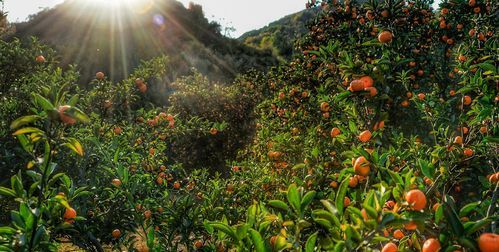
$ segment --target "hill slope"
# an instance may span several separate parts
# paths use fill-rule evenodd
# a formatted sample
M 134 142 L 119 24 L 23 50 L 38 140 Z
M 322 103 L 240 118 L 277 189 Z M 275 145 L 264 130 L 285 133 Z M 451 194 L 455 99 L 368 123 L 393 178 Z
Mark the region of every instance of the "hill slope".
M 63 64 L 76 63 L 80 68 L 84 81 L 90 79 L 96 71 L 103 71 L 115 80 L 123 79 L 129 74 L 129 70 L 137 66 L 140 60 L 151 58 L 160 54 L 168 54 L 173 62 L 170 72 L 172 80 L 189 71 L 191 67 L 198 68 L 201 72 L 216 80 L 228 80 L 236 74 L 253 68 L 264 69 L 277 63 L 270 53 L 243 45 L 239 41 L 221 36 L 220 27 L 217 23 L 209 22 L 204 16 L 201 6 L 192 4 L 187 8 L 175 0 L 158 1 L 131 9 L 126 7 L 107 9 L 103 6 L 83 0 L 68 0 L 54 8 L 43 11 L 33 16 L 27 22 L 16 24 L 16 31 L 13 36 L 23 39 L 32 36 L 38 37 L 41 41 L 54 47 L 62 56 L 60 60 Z
M 305 10 L 289 15 L 269 24 L 267 26 L 260 29 L 251 31 L 244 34 L 241 37 L 237 38 L 245 44 L 258 49 L 271 50 L 275 56 L 281 59 L 290 59 L 294 51 L 294 41 L 308 32 L 307 23 L 313 20 L 317 15 L 319 9 L 315 8 Z

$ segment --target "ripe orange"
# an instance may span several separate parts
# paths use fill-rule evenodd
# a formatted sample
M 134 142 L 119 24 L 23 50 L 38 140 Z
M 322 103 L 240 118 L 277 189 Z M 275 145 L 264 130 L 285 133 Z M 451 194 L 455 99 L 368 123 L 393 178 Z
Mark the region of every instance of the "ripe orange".
M 336 189 L 338 186 L 338 182 L 334 181 L 331 181 L 329 185 L 331 186 L 329 187 L 333 187 L 331 188 Z
M 461 136 L 456 136 L 453 143 L 456 144 L 461 145 L 463 142 L 463 140 Z
M 203 247 L 203 242 L 201 240 L 197 240 L 196 242 L 195 240 L 194 247 L 197 249 L 199 249 Z
M 158 176 L 160 177 L 157 177 L 156 182 L 158 185 L 163 185 L 164 181 L 162 177 Z
M 475 152 L 471 149 L 469 148 L 465 148 L 467 149 L 464 149 L 463 154 L 468 157 L 472 156 L 474 153 Z
M 407 230 L 412 231 L 410 230 L 415 230 L 417 229 L 417 225 L 414 221 L 410 221 L 409 223 L 404 224 L 404 228 Z
M 180 189 L 181 186 L 180 181 L 179 183 L 178 181 L 173 184 L 174 189 Z
M 405 100 L 401 102 L 401 106 L 404 107 L 408 107 L 409 105 L 409 101 L 407 100 Z
M 410 191 L 405 195 L 406 200 L 409 204 L 414 210 L 419 211 L 425 208 L 427 202 L 426 197 L 423 192 L 417 189 L 415 189 Z
M 377 89 L 374 87 L 366 87 L 364 90 L 369 92 L 370 97 L 373 97 L 377 95 Z
M 357 186 L 359 181 L 358 182 L 358 178 L 354 176 L 355 177 L 351 177 L 349 180 L 349 187 L 353 187 L 352 188 Z
M 362 156 L 359 156 L 355 161 L 354 166 L 354 170 L 357 175 L 366 176 L 369 174 L 370 170 L 370 162 L 366 160 L 366 158 Z
M 472 7 L 476 5 L 476 0 L 469 0 L 468 4 L 469 2 L 469 6 L 470 6 Z
M 138 88 L 141 93 L 146 93 L 147 91 L 147 85 L 145 84 L 143 84 L 138 87 Z
M 381 43 L 388 43 L 392 41 L 393 37 L 392 33 L 388 31 L 385 31 L 381 32 L 378 36 L 378 41 Z
M 463 104 L 467 106 L 471 104 L 472 102 L 472 101 L 471 97 L 466 95 L 466 96 L 463 97 Z
M 330 135 L 333 139 L 334 138 L 340 134 L 341 134 L 341 133 L 340 129 L 339 129 L 335 127 L 331 130 Z
M 43 63 L 47 61 L 46 60 L 44 56 L 42 55 L 38 55 L 35 59 L 35 61 L 39 63 Z
M 121 231 L 118 229 L 114 229 L 112 232 L 112 237 L 116 239 L 118 239 L 121 235 Z
M 346 198 L 345 196 L 344 200 L 343 204 L 344 202 L 344 207 L 345 207 L 349 206 L 351 202 L 349 198 L 347 196 Z
M 64 221 L 70 223 L 74 223 L 74 218 L 76 218 L 77 214 L 76 210 L 70 207 L 71 208 L 66 208 L 64 215 L 63 214 Z
M 439 251 L 441 247 L 440 242 L 436 239 L 432 238 L 427 240 L 426 240 L 423 245 L 422 252 L 435 252 Z
M 146 210 L 144 213 L 144 215 L 145 219 L 149 219 L 151 217 L 152 213 L 150 210 Z
M 122 132 L 122 131 L 121 127 L 115 127 L 114 130 L 113 130 L 116 135 L 120 135 Z
M 384 128 L 384 124 L 385 125 L 384 121 L 380 121 L 378 122 L 374 125 L 373 129 L 376 130 Z
M 215 128 L 211 128 L 210 130 L 210 134 L 212 135 L 216 135 L 218 132 L 219 131 Z
M 480 126 L 480 131 L 482 134 L 486 134 L 488 130 L 486 126 L 482 126 L 481 128 Z
M 98 80 L 103 80 L 105 76 L 103 72 L 97 72 L 96 75 L 95 75 Z
M 478 242 L 478 244 L 481 252 L 495 252 L 499 251 L 499 235 L 492 233 L 484 233 L 479 237 Z
M 467 57 L 463 55 L 459 55 L 458 58 L 458 60 L 462 62 L 466 61 Z
M 403 238 L 405 236 L 403 232 L 399 229 L 398 229 L 394 231 L 393 236 L 394 238 L 399 240 Z
M 383 247 L 381 252 L 397 252 L 398 250 L 398 249 L 397 245 L 391 242 L 388 243 Z
M 370 131 L 368 130 L 364 130 L 366 131 L 361 132 L 359 136 L 358 135 L 358 139 L 362 142 L 364 142 L 364 143 L 369 141 L 370 140 L 372 135 Z
M 113 185 L 118 187 L 121 186 L 122 183 L 120 179 L 113 179 L 112 182 Z
M 65 114 L 65 111 L 71 108 L 71 106 L 67 105 L 63 105 L 58 108 L 59 116 L 60 120 L 64 123 L 68 125 L 72 125 L 76 123 L 76 119 L 73 118 Z
M 355 92 L 364 90 L 365 86 L 364 82 L 360 80 L 353 80 L 350 84 L 349 88 L 347 89 L 353 92 Z
M 364 84 L 364 88 L 371 87 L 373 87 L 374 81 L 370 76 L 364 76 L 359 79 L 359 80 L 363 82 Z
M 417 95 L 419 100 L 421 100 L 421 101 L 425 99 L 425 94 L 424 93 L 420 93 Z
M 323 112 L 328 112 L 330 109 L 330 105 L 326 102 L 322 102 L 320 105 L 320 110 Z

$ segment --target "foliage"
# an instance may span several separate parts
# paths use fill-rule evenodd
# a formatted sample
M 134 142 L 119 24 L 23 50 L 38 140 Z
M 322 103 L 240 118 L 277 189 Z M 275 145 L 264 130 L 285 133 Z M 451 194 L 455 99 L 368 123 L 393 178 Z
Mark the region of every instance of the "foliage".
M 52 54 L 42 61 L 36 59 L 38 43 L 24 46 L 15 41 L 5 43 L 0 52 L 15 48 L 13 56 L 25 60 L 25 64 L 16 65 L 3 58 L 0 64 L 10 64 L 18 74 L 10 76 L 2 67 L 0 75 L 10 79 L 1 83 L 5 90 L 2 110 L 13 114 L 2 119 L 2 144 L 9 154 L 3 162 L 16 173 L 0 187 L 2 210 L 10 210 L 11 218 L 0 230 L 0 249 L 9 251 L 56 250 L 60 236 L 70 237 L 73 243 L 85 249 L 101 251 L 106 245 L 115 250 L 162 251 L 194 250 L 211 251 L 377 251 L 390 241 L 401 251 L 420 251 L 428 241 L 437 241 L 444 251 L 478 251 L 482 233 L 496 233 L 499 180 L 498 137 L 497 37 L 494 24 L 498 5 L 493 2 L 471 1 L 442 2 L 438 12 L 432 10 L 429 1 L 388 1 L 383 2 L 308 2 L 309 7 L 320 5 L 321 9 L 306 35 L 297 43 L 302 53 L 266 74 L 256 71 L 240 76 L 230 86 L 214 82 L 196 71 L 169 84 L 165 75 L 171 68 L 172 57 L 159 57 L 145 62 L 118 84 L 100 72 L 88 85 L 76 85 L 77 75 L 74 67 L 64 71 L 55 67 Z M 78 213 L 75 219 L 65 213 L 71 206 Z M 201 18 L 200 10 L 193 7 L 196 17 Z

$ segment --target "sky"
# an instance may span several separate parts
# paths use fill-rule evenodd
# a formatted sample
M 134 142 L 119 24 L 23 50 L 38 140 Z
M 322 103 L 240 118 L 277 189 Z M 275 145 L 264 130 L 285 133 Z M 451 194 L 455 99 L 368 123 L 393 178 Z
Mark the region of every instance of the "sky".
M 186 5 L 191 1 L 203 6 L 203 10 L 207 18 L 218 22 L 224 27 L 233 27 L 237 30 L 229 35 L 233 37 L 237 37 L 246 32 L 266 26 L 267 24 L 289 14 L 297 12 L 304 9 L 306 0 L 179 0 Z M 8 12 L 8 18 L 10 22 L 19 21 L 23 21 L 31 14 L 36 13 L 42 9 L 48 7 L 52 7 L 57 4 L 61 3 L 65 0 L 5 0 L 4 10 Z M 107 0 L 88 0 L 91 1 L 109 1 Z

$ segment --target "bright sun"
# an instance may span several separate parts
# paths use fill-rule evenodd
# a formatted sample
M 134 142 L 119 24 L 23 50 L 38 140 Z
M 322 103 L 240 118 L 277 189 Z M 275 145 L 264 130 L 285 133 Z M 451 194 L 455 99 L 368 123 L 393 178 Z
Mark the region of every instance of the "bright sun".
M 89 0 L 89 2 L 97 3 L 99 4 L 103 4 L 110 7 L 121 7 L 126 6 L 130 7 L 134 5 L 142 3 L 147 2 L 146 0 Z

